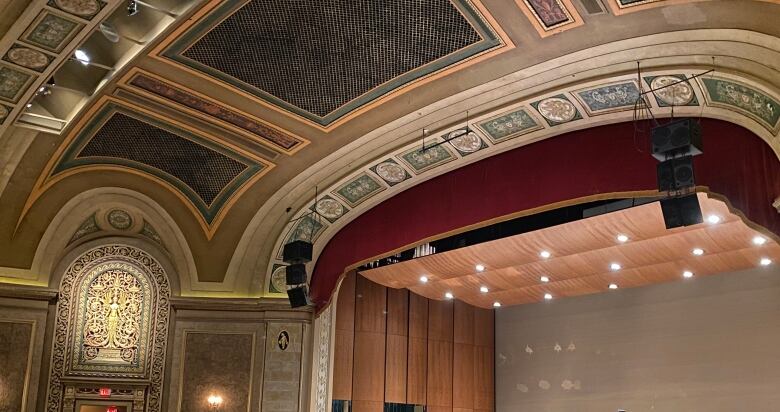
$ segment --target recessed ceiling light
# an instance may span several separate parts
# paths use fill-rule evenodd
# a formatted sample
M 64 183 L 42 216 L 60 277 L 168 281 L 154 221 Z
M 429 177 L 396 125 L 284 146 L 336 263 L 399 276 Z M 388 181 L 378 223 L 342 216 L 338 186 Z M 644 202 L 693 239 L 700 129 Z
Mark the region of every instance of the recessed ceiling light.
M 614 283 L 610 283 L 608 287 L 613 290 L 616 289 L 618 289 L 618 285 Z
M 486 293 L 490 290 L 485 286 L 481 286 L 480 288 L 480 292 L 485 293 Z
M 541 282 L 546 283 L 550 281 L 550 278 L 547 276 L 541 276 L 540 279 Z
M 696 256 L 700 256 L 704 254 L 704 250 L 700 248 L 695 248 L 692 250 L 692 254 Z
M 499 302 L 494 302 L 493 304 L 493 308 L 494 307 L 496 308 L 501 307 L 501 303 Z
M 611 270 L 616 271 L 620 270 L 622 268 L 620 264 L 616 263 L 611 263 L 610 268 Z
M 687 270 L 683 272 L 683 277 L 685 278 L 689 278 L 693 277 L 694 274 L 690 271 L 687 271 Z
M 714 215 L 709 215 L 707 218 L 708 223 L 712 224 L 716 224 L 720 222 L 721 218 L 719 216 L 712 214 Z
M 425 283 L 427 283 L 429 279 L 428 278 L 428 277 L 424 275 L 419 278 L 420 282 Z
M 30 108 L 32 107 L 32 103 L 27 103 L 26 106 L 26 108 Z
M 476 271 L 481 272 L 483 272 L 485 270 L 485 266 L 481 264 L 477 264 L 475 267 Z
M 752 243 L 756 245 L 761 245 L 765 244 L 767 240 L 764 237 L 760 236 L 756 236 L 752 239 Z
M 772 260 L 768 258 L 763 258 L 760 260 L 760 264 L 763 266 L 767 266 L 771 264 L 772 262 Z
M 551 257 L 551 253 L 548 251 L 544 250 L 540 252 L 540 256 L 545 259 Z
M 88 65 L 90 61 L 89 57 L 83 50 L 77 49 L 74 53 L 75 58 L 79 61 L 84 65 Z
M 545 293 L 544 295 L 544 299 L 546 300 L 550 300 L 554 297 L 549 293 Z
M 617 237 L 617 240 L 622 243 L 624 243 L 628 241 L 629 239 L 627 235 L 623 234 L 619 234 Z
M 450 292 L 446 292 L 445 294 L 445 298 L 449 299 L 453 299 L 454 297 L 454 295 Z

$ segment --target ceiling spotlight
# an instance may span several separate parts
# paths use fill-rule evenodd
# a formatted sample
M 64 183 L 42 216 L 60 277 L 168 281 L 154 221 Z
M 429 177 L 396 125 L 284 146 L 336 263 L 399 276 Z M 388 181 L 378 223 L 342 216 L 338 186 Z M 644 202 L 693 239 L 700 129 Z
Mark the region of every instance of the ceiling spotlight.
M 541 276 L 540 279 L 540 281 L 544 283 L 548 283 L 550 280 L 551 279 L 547 276 Z
M 26 108 L 30 108 L 32 107 L 32 103 L 27 103 L 26 106 Z
M 614 283 L 610 283 L 612 284 L 609 284 L 608 288 L 612 290 L 617 289 L 618 289 L 618 285 Z
M 540 252 L 540 256 L 545 259 L 549 258 L 551 257 L 551 253 L 548 251 L 544 250 Z
M 419 278 L 419 279 L 421 283 L 427 283 L 429 279 L 428 278 L 428 277 L 424 275 Z
M 752 239 L 752 243 L 755 245 L 763 245 L 766 243 L 767 239 L 761 236 L 756 236 Z
M 687 270 L 683 272 L 683 277 L 686 278 L 692 278 L 694 274 L 690 271 L 687 271 Z
M 767 266 L 771 264 L 772 262 L 772 260 L 768 258 L 763 258 L 760 260 L 760 264 L 763 266 Z
M 494 302 L 493 305 L 494 309 L 495 308 L 501 307 L 501 303 L 499 302 Z
M 454 295 L 450 292 L 446 292 L 445 294 L 445 298 L 448 299 L 453 299 L 454 297 Z
M 546 300 L 550 300 L 554 297 L 549 293 L 545 293 L 544 295 L 544 299 Z
M 611 270 L 616 271 L 620 270 L 622 268 L 620 264 L 616 263 L 611 263 L 610 268 Z
M 476 271 L 481 272 L 483 272 L 485 270 L 485 266 L 481 264 L 477 264 L 475 267 Z
M 696 256 L 700 256 L 704 254 L 704 250 L 700 248 L 696 248 L 692 250 L 692 254 Z
M 138 5 L 136 1 L 137 0 L 129 0 L 127 4 L 127 14 L 128 16 L 132 16 L 138 13 Z
M 490 290 L 485 286 L 481 286 L 480 288 L 480 292 L 485 293 L 486 293 Z
M 90 58 L 83 50 L 77 49 L 74 53 L 75 58 L 84 65 L 88 65 L 90 62 Z
M 629 240 L 628 236 L 623 234 L 619 234 L 617 237 L 617 240 L 622 243 L 624 243 L 628 241 Z
M 721 218 L 719 216 L 715 215 L 709 215 L 707 218 L 708 223 L 712 224 L 716 224 L 720 222 Z

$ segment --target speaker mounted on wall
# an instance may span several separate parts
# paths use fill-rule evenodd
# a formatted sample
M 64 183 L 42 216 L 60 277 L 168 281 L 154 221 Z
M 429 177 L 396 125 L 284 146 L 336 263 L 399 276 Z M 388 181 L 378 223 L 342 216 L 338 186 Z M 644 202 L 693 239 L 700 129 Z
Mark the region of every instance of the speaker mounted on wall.
M 308 292 L 307 287 L 302 285 L 297 287 L 291 288 L 287 290 L 288 298 L 292 308 L 304 307 L 310 304 L 308 296 Z
M 671 159 L 661 162 L 657 166 L 657 171 L 658 191 L 665 192 L 675 191 L 688 188 L 695 186 L 693 163 L 693 157 L 689 155 L 684 157 Z
M 300 263 L 298 264 L 293 264 L 286 267 L 286 284 L 289 286 L 293 286 L 307 283 L 307 277 L 306 268 L 305 264 Z
M 307 263 L 311 261 L 312 257 L 313 246 L 311 242 L 300 240 L 295 240 L 297 241 L 290 242 L 284 245 L 283 250 L 283 260 L 285 263 L 294 264 Z

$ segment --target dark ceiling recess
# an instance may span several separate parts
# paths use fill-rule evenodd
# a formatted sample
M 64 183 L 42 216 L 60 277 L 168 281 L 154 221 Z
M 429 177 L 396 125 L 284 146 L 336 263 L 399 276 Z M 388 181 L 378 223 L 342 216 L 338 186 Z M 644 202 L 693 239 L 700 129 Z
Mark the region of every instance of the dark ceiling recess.
M 468 3 L 461 0 L 401 0 L 387 1 L 365 0 L 340 1 L 304 0 L 253 0 L 222 21 L 182 52 L 184 57 L 252 86 L 278 100 L 319 117 L 323 117 L 378 86 L 454 53 L 469 48 L 471 53 L 481 51 L 471 46 L 483 42 L 484 24 Z M 451 61 L 440 63 L 451 64 L 458 60 L 448 57 Z
M 656 201 L 656 198 L 627 198 L 590 202 L 556 209 L 540 213 L 513 219 L 465 232 L 430 242 L 429 245 L 436 253 L 440 253 L 542 229 L 598 215 L 612 212 Z M 362 265 L 358 270 L 364 270 L 393 264 L 413 259 L 420 256 L 415 256 L 415 247 L 394 255 Z

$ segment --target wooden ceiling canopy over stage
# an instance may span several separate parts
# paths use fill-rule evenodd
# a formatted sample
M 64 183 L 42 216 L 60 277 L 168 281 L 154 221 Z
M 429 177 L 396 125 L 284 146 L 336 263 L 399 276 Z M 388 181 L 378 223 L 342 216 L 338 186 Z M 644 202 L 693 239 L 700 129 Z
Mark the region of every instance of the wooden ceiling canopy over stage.
M 447 292 L 472 305 L 488 308 L 498 301 L 503 306 L 539 302 L 549 293 L 553 299 L 610 291 L 610 283 L 620 288 L 635 287 L 670 281 L 694 281 L 697 277 L 752 268 L 760 265 L 762 258 L 780 262 L 780 245 L 747 225 L 740 217 L 730 211 L 725 203 L 700 193 L 699 198 L 705 222 L 697 225 L 666 230 L 659 202 L 651 203 L 560 225 L 361 272 L 367 278 L 392 288 L 407 288 L 420 295 L 433 299 L 444 299 Z M 707 222 L 710 215 L 721 219 L 716 223 Z M 686 270 L 694 274 L 692 278 L 686 280 L 683 275 Z M 627 235 L 628 241 L 620 242 L 617 235 Z M 698 256 L 692 252 L 698 247 L 705 252 Z M 476 270 L 477 264 L 485 265 L 483 273 Z M 550 258 L 540 257 L 542 251 L 550 252 Z M 420 276 L 427 276 L 428 282 L 421 282 Z M 542 276 L 549 277 L 549 282 L 542 282 Z M 612 264 L 620 265 L 619 269 L 613 270 Z M 488 292 L 480 291 L 483 286 L 488 288 Z

